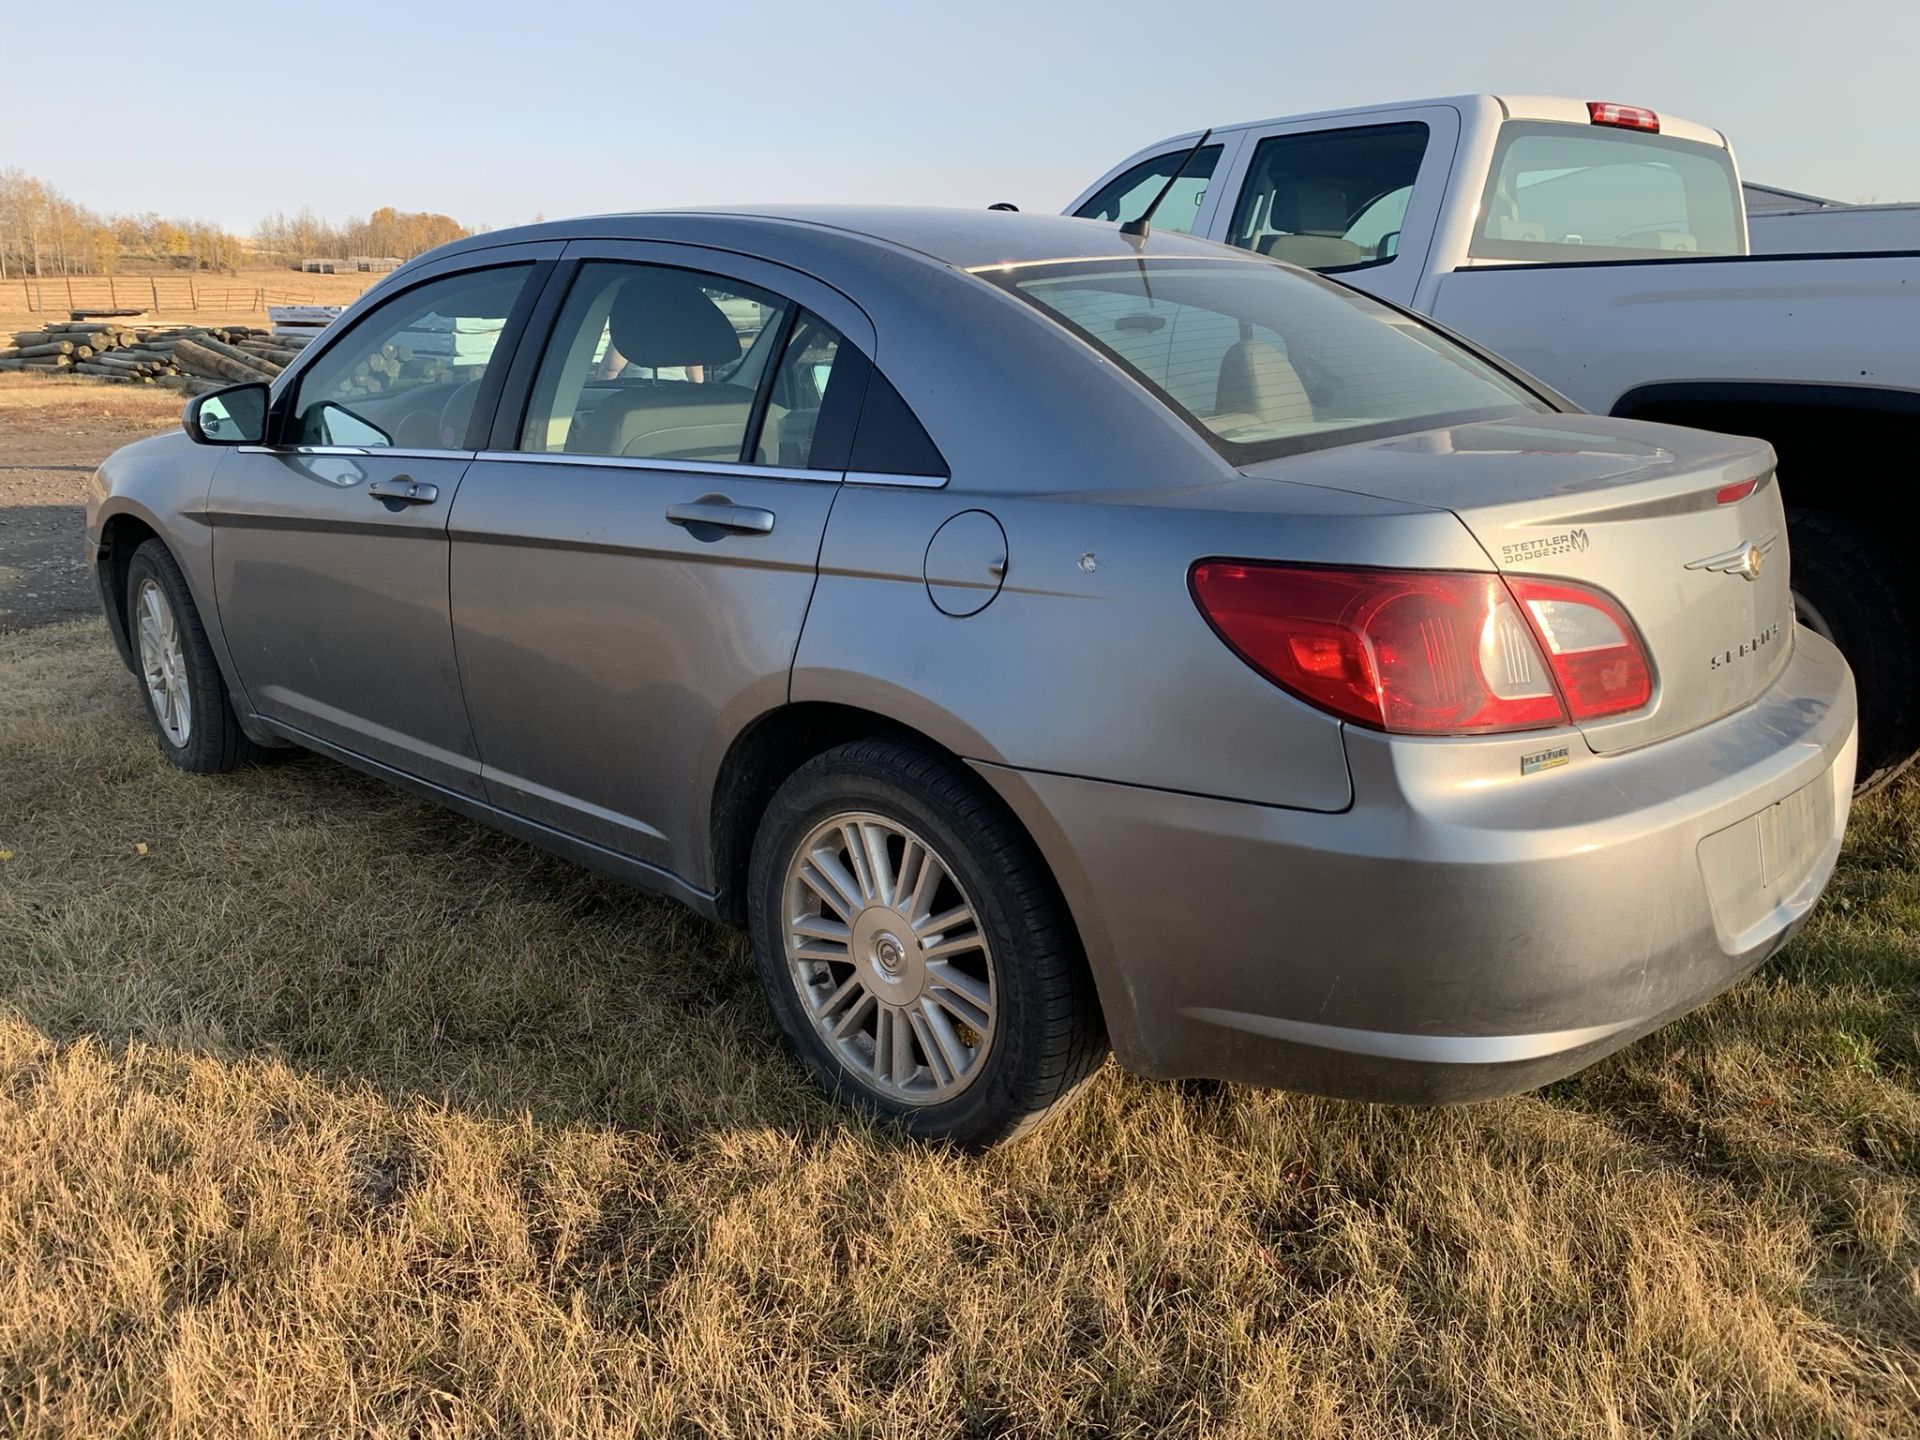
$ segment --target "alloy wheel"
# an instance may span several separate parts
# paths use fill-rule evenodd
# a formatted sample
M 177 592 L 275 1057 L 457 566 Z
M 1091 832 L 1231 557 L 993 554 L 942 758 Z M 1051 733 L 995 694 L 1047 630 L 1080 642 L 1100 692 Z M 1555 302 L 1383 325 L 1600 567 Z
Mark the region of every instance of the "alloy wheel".
M 192 734 L 192 698 L 183 643 L 177 618 L 160 585 L 152 579 L 142 580 L 136 596 L 138 643 L 143 681 L 158 724 L 169 742 L 177 748 L 184 748 Z
M 793 855 L 784 885 L 786 958 L 795 989 L 818 1035 L 850 1071 L 896 1104 L 927 1105 L 952 1099 L 977 1077 L 995 1039 L 998 997 L 993 956 L 976 908 L 945 860 L 919 834 L 882 815 L 861 811 L 835 815 L 816 825 Z

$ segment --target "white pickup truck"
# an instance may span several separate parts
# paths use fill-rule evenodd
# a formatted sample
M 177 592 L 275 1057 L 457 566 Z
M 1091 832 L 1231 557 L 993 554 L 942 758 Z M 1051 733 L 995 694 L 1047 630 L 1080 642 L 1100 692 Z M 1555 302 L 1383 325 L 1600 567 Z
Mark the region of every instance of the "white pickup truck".
M 1178 172 L 1151 224 L 1211 237 L 1319 271 L 1429 318 L 1530 372 L 1584 409 L 1764 437 L 1775 446 L 1790 523 L 1794 589 L 1801 621 L 1833 638 L 1854 665 L 1862 702 L 1861 782 L 1888 780 L 1920 750 L 1920 316 L 1920 251 L 1753 255 L 1734 154 L 1719 131 L 1636 107 L 1544 97 L 1477 95 L 1220 126 L 1196 152 L 1197 133 L 1169 138 L 1125 160 L 1072 203 L 1070 214 L 1116 221 L 1135 219 Z

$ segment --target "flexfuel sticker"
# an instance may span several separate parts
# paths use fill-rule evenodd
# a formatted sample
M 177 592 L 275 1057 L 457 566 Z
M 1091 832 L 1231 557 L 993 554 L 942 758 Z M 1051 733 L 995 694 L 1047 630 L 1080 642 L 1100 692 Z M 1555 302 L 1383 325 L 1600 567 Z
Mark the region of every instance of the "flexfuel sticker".
M 1569 747 L 1561 746 L 1521 756 L 1520 767 L 1522 775 L 1528 775 L 1561 767 L 1569 763 Z

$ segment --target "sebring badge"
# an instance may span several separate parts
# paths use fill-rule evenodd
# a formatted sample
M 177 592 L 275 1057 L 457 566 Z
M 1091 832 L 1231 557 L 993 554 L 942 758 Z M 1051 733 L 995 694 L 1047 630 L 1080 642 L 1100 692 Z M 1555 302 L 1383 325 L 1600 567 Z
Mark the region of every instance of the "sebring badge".
M 1749 581 L 1757 580 L 1763 567 L 1766 556 L 1776 544 L 1778 534 L 1771 532 L 1752 541 L 1746 541 L 1727 551 L 1687 563 L 1685 567 L 1690 570 L 1707 570 L 1719 573 L 1737 575 Z

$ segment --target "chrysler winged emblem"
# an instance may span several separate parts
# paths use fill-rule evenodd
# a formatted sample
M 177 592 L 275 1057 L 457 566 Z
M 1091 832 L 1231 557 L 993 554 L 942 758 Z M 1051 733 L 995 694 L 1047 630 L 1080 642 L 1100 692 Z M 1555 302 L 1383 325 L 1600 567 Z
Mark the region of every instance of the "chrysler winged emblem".
M 1719 573 L 1737 575 L 1749 581 L 1758 580 L 1767 555 L 1777 543 L 1777 533 L 1770 532 L 1763 536 L 1740 544 L 1726 551 L 1687 563 L 1685 567 L 1690 570 L 1707 570 Z

